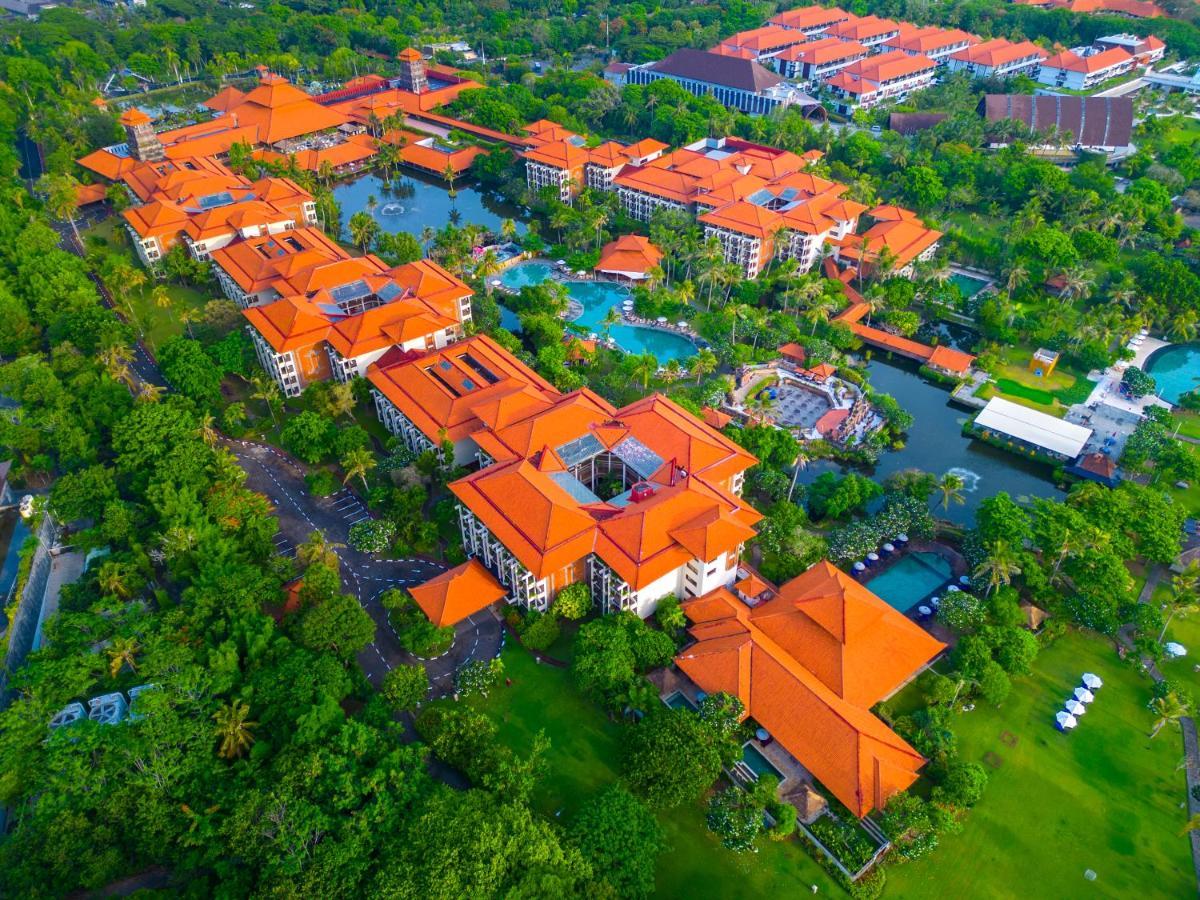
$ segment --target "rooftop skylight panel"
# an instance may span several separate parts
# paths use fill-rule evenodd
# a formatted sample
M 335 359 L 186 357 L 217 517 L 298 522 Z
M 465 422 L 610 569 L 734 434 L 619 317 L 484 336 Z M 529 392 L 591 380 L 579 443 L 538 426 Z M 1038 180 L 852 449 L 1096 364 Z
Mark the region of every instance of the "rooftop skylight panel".
M 350 283 L 333 288 L 330 291 L 331 296 L 340 304 L 364 297 L 371 293 L 370 289 L 364 280 L 359 279 Z
M 235 201 L 232 194 L 227 191 L 198 198 L 198 203 L 201 209 L 207 210 L 231 204 Z
M 602 503 L 601 499 L 584 484 L 568 472 L 553 472 L 548 475 L 555 483 L 570 495 L 572 499 L 583 504 Z
M 613 448 L 613 453 L 643 478 L 648 478 L 661 468 L 664 462 L 660 456 L 636 438 L 632 436 L 628 436 Z
M 604 451 L 604 445 L 593 435 L 589 433 L 574 440 L 555 448 L 557 454 L 567 466 L 574 466 Z
M 389 281 L 380 288 L 376 293 L 383 301 L 390 301 L 402 293 L 403 289 L 394 282 Z

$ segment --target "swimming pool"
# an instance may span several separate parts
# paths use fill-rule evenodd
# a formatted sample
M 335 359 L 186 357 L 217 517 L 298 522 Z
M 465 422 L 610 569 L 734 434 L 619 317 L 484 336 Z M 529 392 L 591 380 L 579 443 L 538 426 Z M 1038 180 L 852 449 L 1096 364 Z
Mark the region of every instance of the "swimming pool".
M 697 348 L 690 340 L 678 334 L 645 327 L 619 324 L 608 330 L 620 349 L 634 354 L 651 353 L 662 363 L 674 359 L 683 360 L 695 354 Z M 602 323 L 609 309 L 618 308 L 629 295 L 628 289 L 616 283 L 599 281 L 566 281 L 565 286 L 569 295 L 582 306 L 582 314 L 571 323 L 587 332 L 603 333 Z M 527 262 L 509 268 L 498 277 L 503 285 L 514 290 L 543 283 L 553 275 L 551 265 L 539 262 Z
M 1156 392 L 1164 399 L 1173 404 L 1177 403 L 1183 394 L 1200 388 L 1200 343 L 1190 343 L 1172 345 L 1161 349 L 1152 354 L 1146 364 L 1146 371 L 1154 377 L 1157 388 Z
M 664 699 L 665 705 L 672 709 L 685 709 L 696 710 L 697 708 L 687 696 L 680 691 L 676 691 Z
M 784 776 L 753 744 L 748 742 L 743 746 L 743 762 L 755 773 L 756 779 L 765 775 L 773 775 L 782 781 Z
M 953 573 L 949 562 L 937 553 L 925 552 L 913 552 L 905 555 L 880 574 L 866 582 L 867 588 L 899 611 L 906 612 L 940 588 L 950 579 Z
M 954 272 L 950 277 L 949 281 L 958 286 L 964 297 L 969 298 L 975 295 L 990 283 L 989 281 L 960 272 Z

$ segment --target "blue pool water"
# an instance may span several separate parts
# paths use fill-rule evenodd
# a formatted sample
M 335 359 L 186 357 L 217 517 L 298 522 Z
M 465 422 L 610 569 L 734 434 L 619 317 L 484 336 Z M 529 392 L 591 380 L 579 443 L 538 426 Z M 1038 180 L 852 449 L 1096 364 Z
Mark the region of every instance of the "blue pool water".
M 899 611 L 906 612 L 939 589 L 952 577 L 951 564 L 937 553 L 915 552 L 904 555 L 881 574 L 865 584 L 871 591 Z
M 1146 371 L 1155 378 L 1158 394 L 1170 403 L 1177 403 L 1182 395 L 1200 388 L 1200 343 L 1172 345 L 1157 351 L 1151 356 L 1146 365 Z
M 948 280 L 957 285 L 965 298 L 969 298 L 975 295 L 986 286 L 989 282 L 985 280 L 962 273 L 954 272 Z
M 770 775 L 783 779 L 782 773 L 751 743 L 746 743 L 743 748 L 743 761 L 757 776 Z
M 686 695 L 678 691 L 665 698 L 665 705 L 672 709 L 689 709 L 694 710 L 697 708 L 689 699 Z
M 695 354 L 696 348 L 690 340 L 677 334 L 644 327 L 619 324 L 610 328 L 610 334 L 622 350 L 636 354 L 651 353 L 662 363 L 674 359 L 683 360 Z M 603 334 L 602 323 L 610 307 L 619 309 L 629 293 L 625 287 L 609 282 L 567 281 L 565 285 L 569 295 L 582 305 L 583 313 L 571 323 L 587 333 Z M 512 267 L 498 276 L 505 286 L 514 290 L 543 283 L 552 276 L 552 268 L 545 263 L 529 262 Z

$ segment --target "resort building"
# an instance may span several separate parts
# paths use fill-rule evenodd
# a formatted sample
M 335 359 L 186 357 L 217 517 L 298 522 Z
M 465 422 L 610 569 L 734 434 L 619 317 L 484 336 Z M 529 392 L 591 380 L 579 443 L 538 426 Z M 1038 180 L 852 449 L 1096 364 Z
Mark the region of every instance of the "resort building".
M 235 119 L 240 127 L 252 127 L 255 131 L 255 139 L 249 143 L 269 147 L 286 140 L 327 130 L 333 130 L 351 121 L 344 113 L 318 103 L 314 98 L 282 77 L 268 73 L 263 75 L 258 86 L 246 93 L 239 96 L 227 89 L 216 97 L 220 111 Z
M 1036 135 L 1047 135 L 1032 142 L 1038 147 L 1052 150 L 1059 148 L 1112 154 L 1126 150 L 1131 145 L 1134 121 L 1133 100 L 1131 96 L 1111 97 L 1048 96 L 989 94 L 980 102 L 979 111 L 990 123 L 1013 120 L 1021 123 Z M 988 146 L 995 147 L 1007 146 L 1005 140 L 996 139 Z
M 632 281 L 641 281 L 650 278 L 652 273 L 660 264 L 663 258 L 662 252 L 644 236 L 630 234 L 622 236 L 601 248 L 600 259 L 593 269 L 598 273 Z
M 910 55 L 898 49 L 861 60 L 840 70 L 826 81 L 826 87 L 837 100 L 839 111 L 849 114 L 856 109 L 867 109 L 887 100 L 902 99 L 911 93 L 928 87 L 935 83 L 938 67 L 934 61 L 923 55 Z
M 1005 78 L 1020 74 L 1034 76 L 1042 61 L 1051 55 L 1047 51 L 1028 41 L 1015 43 L 1004 39 L 992 39 L 951 54 L 945 62 L 950 71 L 965 71 L 975 78 L 987 78 L 992 77 Z
M 769 20 L 770 24 L 801 32 L 810 38 L 824 34 L 830 28 L 851 19 L 851 14 L 836 7 L 823 7 L 815 5 L 808 5 L 778 13 Z
M 1099 14 L 1136 19 L 1155 18 L 1167 15 L 1161 7 L 1149 0 L 1010 0 L 1015 3 L 1048 9 L 1061 8 L 1073 13 L 1084 14 Z
M 390 350 L 428 352 L 462 339 L 464 322 L 469 320 L 470 289 L 429 259 L 387 269 L 374 256 L 341 260 L 309 271 L 307 289 L 243 311 L 260 363 L 287 396 L 297 396 L 311 383 L 322 380 L 346 381 L 367 374 L 368 367 Z
M 604 612 L 626 609 L 647 617 L 664 595 L 697 596 L 734 580 L 744 542 L 752 537 L 759 514 L 740 499 L 744 473 L 756 460 L 716 430 L 657 394 L 618 410 L 586 388 L 564 395 L 486 336 L 479 335 L 426 355 L 392 350 L 368 370 L 379 418 L 415 452 L 450 444 L 455 465 L 479 464 L 477 471 L 449 485 L 458 503 L 464 549 L 496 575 L 514 602 L 531 609 L 546 610 L 558 591 L 570 584 L 586 580 Z
M 870 15 L 863 17 L 850 15 L 848 19 L 830 27 L 823 33 L 841 40 L 854 42 L 874 50 L 880 48 L 900 34 L 901 25 L 894 21 Z
M 1122 47 L 1113 47 L 1105 50 L 1094 50 L 1090 47 L 1063 51 L 1041 62 L 1036 81 L 1052 87 L 1082 90 L 1094 87 L 1133 70 L 1137 59 Z
M 1095 49 L 1104 50 L 1118 48 L 1123 49 L 1136 58 L 1138 66 L 1145 66 L 1161 60 L 1165 56 L 1166 45 L 1162 40 L 1153 35 L 1149 35 L 1144 38 L 1134 34 L 1124 33 L 1097 38 L 1092 45 Z
M 738 33 L 722 41 L 712 49 L 714 53 L 739 56 L 756 60 L 761 60 L 773 57 L 786 49 L 802 44 L 808 40 L 808 36 L 794 29 L 789 29 L 776 25 L 770 25 Z
M 901 23 L 899 35 L 885 42 L 884 49 L 900 51 L 913 56 L 922 55 L 939 64 L 944 64 L 952 54 L 966 49 L 976 44 L 980 43 L 981 39 L 967 32 L 956 29 L 944 29 L 936 27 L 920 27 L 905 23 Z
M 865 266 L 869 269 L 879 265 L 881 259 L 887 259 L 893 274 L 906 276 L 911 275 L 915 262 L 931 260 L 942 236 L 941 232 L 927 228 L 913 212 L 896 206 L 884 205 L 870 210 L 867 214 L 874 222 L 862 235 L 852 234 L 835 243 L 834 258 L 839 262 L 857 267 Z
M 687 48 L 676 51 L 662 60 L 635 66 L 625 74 L 629 84 L 650 84 L 662 78 L 673 80 L 697 96 L 711 96 L 723 105 L 750 114 L 766 114 L 777 108 L 797 106 L 808 115 L 823 116 L 824 111 L 818 102 L 754 60 Z
M 341 261 L 351 260 L 350 255 L 319 229 L 305 226 L 279 235 L 270 235 L 236 242 L 212 252 L 213 271 L 226 296 L 244 308 L 274 301 L 282 297 L 305 293 L 314 273 L 319 269 Z M 384 270 L 381 262 L 370 274 L 378 274 Z
M 890 797 L 911 787 L 926 759 L 869 710 L 889 697 L 926 668 L 946 647 L 869 590 L 829 563 L 823 561 L 777 589 L 757 576 L 752 590 L 733 592 L 724 586 L 683 604 L 692 641 L 674 659 L 678 669 L 707 694 L 725 692 L 740 699 L 748 715 L 855 816 L 862 817 L 882 808 Z
M 872 51 L 857 42 L 844 41 L 834 37 L 824 37 L 808 43 L 791 47 L 774 57 L 773 63 L 780 74 L 787 78 L 812 83 L 830 77 L 851 64 L 866 59 Z

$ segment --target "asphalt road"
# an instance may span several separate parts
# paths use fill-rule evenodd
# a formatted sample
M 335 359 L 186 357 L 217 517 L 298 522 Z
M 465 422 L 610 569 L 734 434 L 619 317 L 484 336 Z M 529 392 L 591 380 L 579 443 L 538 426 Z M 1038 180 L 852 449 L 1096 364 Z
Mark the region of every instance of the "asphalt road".
M 354 595 L 376 623 L 375 641 L 359 655 L 359 662 L 370 680 L 376 685 L 393 666 L 421 661 L 426 666 L 434 697 L 453 692 L 453 674 L 468 660 L 494 658 L 502 647 L 502 629 L 499 619 L 488 609 L 457 625 L 454 643 L 444 654 L 432 659 L 418 659 L 401 647 L 379 598 L 389 589 L 420 584 L 444 570 L 443 564 L 419 557 L 385 560 L 348 547 L 349 526 L 372 516 L 355 493 L 345 488 L 328 497 L 313 497 L 305 487 L 302 466 L 275 448 L 248 442 L 226 441 L 248 475 L 247 485 L 271 499 L 281 528 L 274 538 L 279 554 L 294 557 L 296 548 L 314 531 L 321 531 L 329 542 L 346 545 L 337 549 L 344 592 Z

